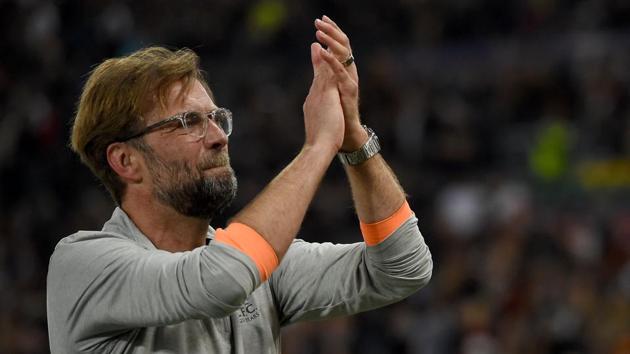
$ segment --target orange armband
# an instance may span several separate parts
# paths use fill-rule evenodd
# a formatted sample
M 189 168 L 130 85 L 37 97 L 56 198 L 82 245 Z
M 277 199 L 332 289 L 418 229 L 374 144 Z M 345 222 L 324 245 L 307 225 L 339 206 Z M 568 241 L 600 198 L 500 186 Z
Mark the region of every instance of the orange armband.
M 271 274 L 279 264 L 278 258 L 274 250 L 266 239 L 249 226 L 239 223 L 232 223 L 225 229 L 217 229 L 215 233 L 215 241 L 230 245 L 249 256 L 255 263 L 263 282 L 267 280 Z
M 365 243 L 369 246 L 377 245 L 389 237 L 397 228 L 401 226 L 403 222 L 407 220 L 413 213 L 406 199 L 401 207 L 389 217 L 381 221 L 373 223 L 366 223 L 360 222 L 360 227 Z

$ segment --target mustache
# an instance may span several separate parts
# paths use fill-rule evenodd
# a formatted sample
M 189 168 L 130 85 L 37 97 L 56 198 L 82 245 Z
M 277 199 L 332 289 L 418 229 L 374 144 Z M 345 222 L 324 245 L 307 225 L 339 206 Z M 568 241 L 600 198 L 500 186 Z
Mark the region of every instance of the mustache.
M 229 166 L 230 162 L 229 155 L 226 153 L 221 153 L 214 156 L 210 156 L 202 161 L 199 165 L 200 170 L 204 170 L 213 168 Z

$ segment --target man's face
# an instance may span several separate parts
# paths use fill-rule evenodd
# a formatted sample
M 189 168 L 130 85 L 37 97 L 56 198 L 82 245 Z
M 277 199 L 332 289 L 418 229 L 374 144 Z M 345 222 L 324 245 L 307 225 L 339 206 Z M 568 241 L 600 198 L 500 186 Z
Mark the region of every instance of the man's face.
M 154 196 L 161 203 L 171 207 L 181 214 L 192 217 L 210 219 L 225 209 L 234 199 L 237 189 L 237 181 L 233 170 L 230 165 L 227 144 L 227 136 L 213 123 L 209 121 L 207 135 L 201 139 L 195 139 L 183 133 L 181 129 L 165 128 L 144 137 L 149 148 L 143 152 L 150 177 Z M 208 112 L 217 108 L 201 84 L 196 80 L 189 91 L 180 96 L 182 86 L 178 83 L 171 87 L 166 112 L 158 110 L 149 114 L 148 125 L 181 112 L 189 111 Z

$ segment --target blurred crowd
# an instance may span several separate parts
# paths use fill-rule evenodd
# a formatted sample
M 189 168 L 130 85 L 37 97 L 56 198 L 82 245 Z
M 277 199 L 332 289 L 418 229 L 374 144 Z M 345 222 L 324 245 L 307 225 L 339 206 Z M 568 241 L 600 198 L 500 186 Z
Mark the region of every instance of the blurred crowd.
M 108 57 L 123 55 L 150 44 L 192 48 L 199 54 L 218 103 L 235 112 L 235 129 L 230 146 L 233 165 L 239 178 L 239 196 L 229 212 L 211 223 L 219 227 L 248 201 L 299 151 L 303 137 L 301 107 L 312 78 L 308 47 L 314 39 L 313 19 L 327 13 L 351 38 L 361 80 L 362 118 L 380 136 L 384 155 L 398 175 L 433 254 L 435 267 L 431 284 L 402 303 L 349 318 L 293 325 L 283 331 L 285 354 L 458 353 L 468 354 L 531 353 L 630 353 L 630 40 L 630 3 L 617 0 L 536 0 L 514 1 L 466 0 L 331 1 L 245 0 L 172 1 L 156 0 L 0 0 L 0 353 L 47 353 L 45 285 L 48 259 L 59 239 L 80 229 L 99 229 L 115 207 L 102 187 L 67 147 L 69 128 L 81 87 L 92 67 Z M 344 172 L 335 161 L 315 198 L 299 236 L 311 242 L 353 242 L 361 240 Z

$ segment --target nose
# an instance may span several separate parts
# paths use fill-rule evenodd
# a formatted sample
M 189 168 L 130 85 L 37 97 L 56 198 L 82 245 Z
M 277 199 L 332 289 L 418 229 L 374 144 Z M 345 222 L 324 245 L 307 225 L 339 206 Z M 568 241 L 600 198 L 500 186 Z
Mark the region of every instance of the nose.
M 228 138 L 224 131 L 220 128 L 211 119 L 208 123 L 207 131 L 203 139 L 204 146 L 209 149 L 220 150 L 228 144 Z

